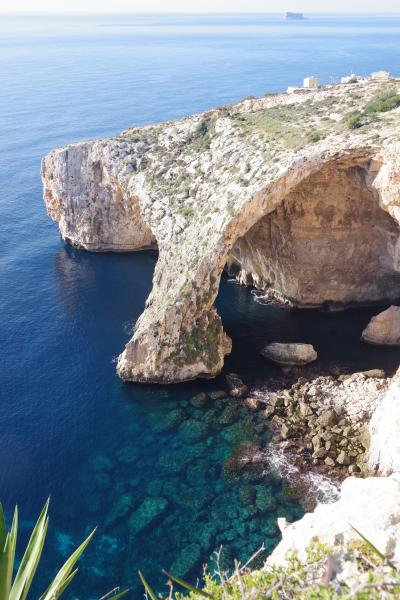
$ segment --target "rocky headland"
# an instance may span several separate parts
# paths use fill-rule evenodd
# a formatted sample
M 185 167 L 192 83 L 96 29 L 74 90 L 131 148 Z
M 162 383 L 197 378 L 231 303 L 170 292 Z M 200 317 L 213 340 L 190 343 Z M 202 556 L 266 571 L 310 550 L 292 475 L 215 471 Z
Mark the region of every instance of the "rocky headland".
M 90 251 L 133 251 L 154 247 L 159 253 L 150 295 L 133 335 L 118 360 L 118 373 L 124 381 L 170 383 L 218 375 L 232 346 L 214 305 L 224 268 L 242 284 L 257 287 L 267 296 L 299 308 L 320 307 L 334 311 L 369 303 L 392 304 L 390 309 L 376 316 L 360 337 L 360 343 L 400 345 L 400 310 L 394 305 L 400 297 L 400 81 L 367 81 L 252 99 L 172 122 L 127 130 L 112 139 L 78 143 L 51 152 L 41 163 L 45 202 L 50 216 L 58 222 L 64 241 Z M 254 397 L 234 376 L 227 384 L 235 400 L 258 412 L 274 431 L 273 443 L 292 455 L 301 469 L 315 469 L 344 481 L 340 500 L 287 527 L 282 522 L 283 539 L 269 560 L 281 565 L 288 549 L 304 552 L 311 539 L 338 543 L 348 538 L 348 514 L 385 552 L 397 561 L 400 514 L 393 504 L 399 496 L 400 450 L 400 371 L 391 379 L 379 370 L 357 373 L 304 375 L 302 366 L 290 384 Z M 294 348 L 270 347 L 263 354 L 281 365 L 303 365 L 316 359 L 316 351 L 299 344 L 294 362 L 287 353 Z M 256 463 L 261 455 L 259 446 L 245 446 L 225 469 Z M 138 507 L 131 517 L 133 529 L 150 515 L 162 513 L 166 505 L 160 501 Z M 239 406 L 225 401 L 222 418 L 232 424 Z M 369 522 L 376 517 L 385 520 L 381 538 Z M 198 397 L 193 406 L 200 411 L 205 397 Z M 175 416 L 182 428 L 178 408 Z M 373 474 L 381 477 L 360 479 Z
M 42 162 L 45 201 L 49 215 L 59 222 L 61 236 L 72 245 L 92 251 L 132 251 L 157 246 L 159 254 L 153 280 L 153 288 L 131 339 L 118 360 L 118 374 L 127 381 L 172 383 L 202 377 L 211 377 L 219 373 L 232 346 L 214 306 L 223 268 L 228 268 L 242 284 L 253 285 L 300 307 L 325 305 L 336 309 L 360 303 L 396 300 L 400 294 L 399 249 L 399 134 L 398 81 L 383 82 L 370 81 L 252 99 L 172 122 L 125 131 L 115 138 L 75 144 L 53 151 Z M 386 94 L 382 102 L 375 101 L 378 94 Z

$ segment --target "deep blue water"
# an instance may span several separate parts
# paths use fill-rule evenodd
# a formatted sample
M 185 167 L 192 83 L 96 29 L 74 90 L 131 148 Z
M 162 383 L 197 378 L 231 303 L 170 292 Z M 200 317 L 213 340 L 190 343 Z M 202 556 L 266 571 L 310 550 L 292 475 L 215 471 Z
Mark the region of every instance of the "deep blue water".
M 82 570 L 66 598 L 96 599 L 116 585 L 136 583 L 138 567 L 156 584 L 161 567 L 187 571 L 190 578 L 201 574 L 201 565 L 221 543 L 231 557 L 244 559 L 264 541 L 270 550 L 277 541 L 275 516 L 299 517 L 302 508 L 286 499 L 284 482 L 255 473 L 232 476 L 225 463 L 240 442 L 256 438 L 266 445 L 269 433 L 243 408 L 236 412 L 225 399 L 197 410 L 187 402 L 196 392 L 220 390 L 222 381 L 198 382 L 167 388 L 122 384 L 116 376 L 113 358 L 121 351 L 149 293 L 156 256 L 152 253 L 90 255 L 64 247 L 42 204 L 39 171 L 41 157 L 52 148 L 75 140 L 112 135 L 125 127 L 174 118 L 248 96 L 281 90 L 313 73 L 325 83 L 354 71 L 362 75 L 381 68 L 399 75 L 400 17 L 315 16 L 304 22 L 283 22 L 279 16 L 113 16 L 92 18 L 44 18 L 0 17 L 0 391 L 0 497 L 8 511 L 18 501 L 25 533 L 48 495 L 52 494 L 51 525 L 44 567 L 54 571 L 64 555 L 97 523 L 100 527 L 82 562 Z M 257 354 L 263 342 L 275 339 L 312 341 L 319 347 L 321 365 L 340 363 L 355 368 L 382 366 L 390 370 L 399 358 L 393 350 L 377 352 L 358 343 L 359 332 L 376 310 L 366 309 L 333 315 L 285 311 L 256 304 L 250 291 L 223 280 L 218 301 L 219 311 L 234 342 L 234 352 L 226 367 L 237 369 L 253 384 L 275 373 Z M 158 515 L 147 528 L 142 527 L 155 502 Z M 191 564 L 183 566 L 181 551 Z M 41 586 L 45 587 L 46 573 L 42 570 Z

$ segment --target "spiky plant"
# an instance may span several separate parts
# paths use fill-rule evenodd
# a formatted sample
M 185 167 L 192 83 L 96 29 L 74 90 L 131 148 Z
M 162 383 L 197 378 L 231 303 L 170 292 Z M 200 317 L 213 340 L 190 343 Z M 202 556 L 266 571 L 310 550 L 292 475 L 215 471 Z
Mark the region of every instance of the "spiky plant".
M 41 557 L 48 526 L 48 516 L 49 500 L 47 500 L 38 518 L 27 545 L 18 569 L 14 577 L 15 565 L 15 557 L 18 527 L 18 507 L 15 508 L 11 529 L 7 531 L 3 509 L 0 502 L 0 600 L 26 600 Z M 58 600 L 75 576 L 78 570 L 75 565 L 95 533 L 94 529 L 80 546 L 76 549 L 60 569 L 57 574 L 44 593 L 40 596 L 39 600 Z M 127 594 L 129 590 L 107 596 L 107 600 L 116 600 Z

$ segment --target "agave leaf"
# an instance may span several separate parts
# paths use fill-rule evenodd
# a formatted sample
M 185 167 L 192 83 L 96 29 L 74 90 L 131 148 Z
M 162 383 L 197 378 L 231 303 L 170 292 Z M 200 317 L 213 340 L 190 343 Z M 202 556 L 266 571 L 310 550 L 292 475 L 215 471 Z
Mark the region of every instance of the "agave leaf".
M 142 571 L 138 571 L 139 575 L 139 576 L 146 591 L 152 600 L 157 600 L 155 594 L 152 590 L 141 572 Z
M 7 534 L 6 527 L 5 518 L 2 505 L 0 501 L 0 553 L 2 552 L 5 544 Z
M 72 571 L 68 577 L 64 580 L 64 582 L 60 588 L 58 592 L 58 596 L 61 596 L 62 592 L 63 593 L 77 573 L 79 569 L 77 567 L 76 569 Z
M 188 590 L 196 593 L 204 597 L 213 599 L 215 597 L 210 594 L 193 586 L 185 581 L 174 576 L 165 570 L 161 571 L 171 580 Z
M 28 593 L 39 562 L 41 555 L 47 531 L 48 523 L 48 518 L 47 516 L 49 504 L 49 498 L 43 508 L 39 516 L 30 538 L 17 573 L 15 577 L 9 597 L 9 600 L 25 600 Z
M 107 596 L 107 600 L 117 600 L 125 596 L 129 593 L 130 589 L 131 588 L 127 588 L 127 589 L 120 592 L 115 595 L 111 596 Z
M 396 566 L 378 549 L 359 531 L 353 526 L 350 523 L 350 526 L 364 541 L 373 552 L 378 555 L 381 560 L 387 563 L 390 567 L 396 571 L 397 571 Z
M 14 513 L 14 515 L 10 532 L 7 534 L 4 546 L 0 554 L 0 600 L 9 600 L 15 557 L 15 553 L 18 525 L 18 510 L 16 506 Z
M 84 541 L 73 553 L 64 564 L 58 572 L 53 581 L 48 588 L 40 598 L 39 600 L 57 600 L 65 589 L 67 581 L 75 564 L 87 546 L 94 534 L 96 530 L 95 528 Z

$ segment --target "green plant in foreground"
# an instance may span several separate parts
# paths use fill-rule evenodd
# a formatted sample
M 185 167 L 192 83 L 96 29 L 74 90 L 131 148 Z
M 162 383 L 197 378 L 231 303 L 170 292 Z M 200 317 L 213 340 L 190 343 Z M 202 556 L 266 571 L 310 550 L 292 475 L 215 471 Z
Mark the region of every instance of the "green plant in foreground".
M 265 565 L 261 569 L 252 570 L 248 567 L 263 549 L 263 547 L 243 566 L 235 560 L 233 573 L 229 575 L 220 568 L 220 551 L 215 553 L 217 567 L 215 577 L 205 571 L 203 588 L 199 589 L 165 571 L 170 591 L 167 599 L 162 595 L 156 595 L 140 572 L 140 577 L 146 591 L 146 597 L 152 600 L 162 599 L 167 600 L 199 600 L 206 598 L 217 600 L 351 600 L 379 600 L 383 598 L 394 600 L 400 599 L 400 575 L 395 566 L 361 533 L 351 526 L 361 539 L 349 544 L 344 559 L 353 563 L 359 578 L 354 580 L 351 587 L 334 579 L 333 558 L 336 549 L 320 544 L 312 545 L 307 549 L 307 557 L 302 561 L 296 556 L 288 557 L 286 567 L 272 567 Z M 174 582 L 185 589 L 184 593 L 174 591 L 173 586 Z
M 39 516 L 31 535 L 18 569 L 14 577 L 16 547 L 18 528 L 18 507 L 15 508 L 11 529 L 7 531 L 3 509 L 0 502 L 0 600 L 26 600 L 40 560 L 48 528 L 48 514 L 49 500 L 47 500 Z M 61 568 L 44 593 L 40 596 L 39 600 L 58 600 L 75 576 L 78 570 L 75 565 L 95 533 L 94 529 L 80 546 L 75 550 Z M 126 595 L 129 591 L 128 589 L 113 595 L 107 595 L 107 600 L 116 600 Z

